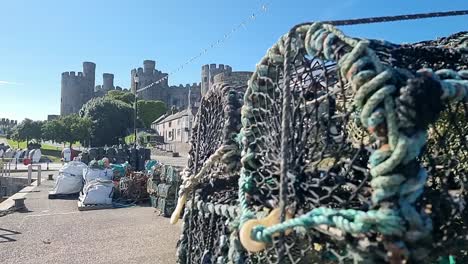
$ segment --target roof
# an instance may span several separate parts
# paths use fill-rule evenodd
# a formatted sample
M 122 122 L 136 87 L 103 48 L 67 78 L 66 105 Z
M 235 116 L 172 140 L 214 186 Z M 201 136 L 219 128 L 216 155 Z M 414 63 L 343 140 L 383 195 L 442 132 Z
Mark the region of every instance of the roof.
M 152 122 L 152 124 L 156 124 L 165 123 L 174 120 L 178 119 L 184 116 L 188 116 L 188 109 L 184 109 L 184 110 L 178 112 L 171 115 L 165 115 Z M 192 113 L 193 115 L 193 110 Z
M 158 123 L 159 122 L 168 116 L 166 115 L 168 114 L 165 114 L 159 117 L 159 118 L 152 122 L 152 124 Z

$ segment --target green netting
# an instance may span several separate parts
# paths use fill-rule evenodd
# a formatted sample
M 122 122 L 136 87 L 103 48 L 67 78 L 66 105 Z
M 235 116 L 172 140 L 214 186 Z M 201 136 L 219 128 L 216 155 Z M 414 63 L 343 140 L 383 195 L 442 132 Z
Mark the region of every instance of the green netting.
M 179 263 L 383 263 L 456 261 L 466 263 L 466 194 L 468 91 L 467 52 L 468 34 L 463 32 L 435 41 L 398 45 L 382 41 L 349 38 L 332 26 L 315 23 L 297 26 L 279 40 L 259 63 L 245 93 L 241 114 L 242 129 L 224 115 L 234 108 L 226 100 L 226 90 L 215 86 L 203 100 L 197 119 L 189 162 L 180 194 L 190 196 L 184 215 L 184 229 L 179 245 Z M 281 222 L 268 226 L 257 222 L 247 238 L 266 244 L 266 249 L 249 253 L 240 245 L 238 233 L 251 221 L 264 218 L 274 208 L 281 210 Z M 241 165 L 239 169 L 239 156 L 235 137 L 242 146 Z M 222 159 L 227 152 L 230 159 Z

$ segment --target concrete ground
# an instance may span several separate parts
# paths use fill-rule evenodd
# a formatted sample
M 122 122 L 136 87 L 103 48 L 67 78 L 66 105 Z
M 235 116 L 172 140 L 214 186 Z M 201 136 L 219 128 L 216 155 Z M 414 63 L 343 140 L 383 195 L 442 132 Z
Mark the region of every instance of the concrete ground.
M 179 157 L 162 156 L 158 155 L 153 155 L 152 154 L 151 159 L 154 159 L 164 164 L 178 167 L 183 168 L 187 165 L 188 157 L 186 153 L 181 153 L 181 156 Z
M 77 210 L 77 200 L 51 200 L 47 199 L 48 191 L 53 187 L 53 182 L 44 180 L 41 185 L 29 191 L 25 201 L 28 211 L 22 213 L 16 212 L 0 218 L 0 263 L 81 263 L 175 263 L 176 243 L 181 230 L 180 224 L 173 226 L 169 224 L 169 219 L 159 216 L 152 207 L 136 207 L 87 211 L 81 212 Z

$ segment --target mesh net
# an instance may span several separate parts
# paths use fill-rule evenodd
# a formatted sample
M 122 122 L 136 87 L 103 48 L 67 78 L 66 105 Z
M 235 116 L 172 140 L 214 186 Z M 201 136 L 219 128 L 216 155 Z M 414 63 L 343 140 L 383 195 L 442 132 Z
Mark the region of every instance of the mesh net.
M 292 40 L 293 49 L 290 57 L 283 47 L 275 46 L 268 52 L 282 54 L 284 58 L 270 57 L 260 62 L 246 92 L 242 112 L 242 127 L 243 145 L 242 172 L 251 178 L 246 191 L 247 207 L 257 216 L 265 215 L 265 211 L 280 207 L 281 200 L 286 204 L 287 211 L 297 216 L 321 207 L 367 211 L 375 208 L 369 165 L 370 154 L 387 143 L 377 130 L 377 137 L 371 137 L 358 118 L 361 113 L 352 105 L 356 95 L 351 84 L 346 82 L 336 62 L 346 54 L 351 52 L 351 47 L 340 40 L 331 44 L 336 60 L 331 61 L 318 57 L 311 57 L 298 37 Z M 248 253 L 239 247 L 236 235 L 237 218 L 209 208 L 209 204 L 236 206 L 237 202 L 238 163 L 233 159 L 217 163 L 205 174 L 197 191 L 193 193 L 191 209 L 185 211 L 183 234 L 179 244 L 179 263 L 351 263 L 355 262 L 376 263 L 396 261 L 396 253 L 407 254 L 392 249 L 392 243 L 375 231 L 357 235 L 351 235 L 332 227 L 321 225 L 308 229 L 297 227 L 289 235 L 275 237 L 267 249 L 258 253 Z M 423 153 L 400 169 L 417 175 L 420 163 L 430 174 L 423 192 L 414 206 L 418 212 L 423 210 L 432 220 L 432 236 L 407 246 L 412 261 L 427 257 L 427 261 L 437 260 L 439 256 L 452 255 L 463 263 L 467 261 L 466 242 L 468 234 L 466 228 L 467 213 L 465 209 L 467 174 L 468 107 L 465 101 L 438 108 L 440 98 L 410 89 L 399 91 L 395 97 L 399 121 L 404 122 L 409 108 L 419 114 L 411 124 L 400 129 L 411 134 L 415 129 L 427 127 L 435 117 L 439 117 L 437 122 L 429 126 L 429 138 Z M 384 64 L 398 71 L 397 80 L 391 80 L 400 87 L 406 86 L 407 76 L 422 67 L 430 67 L 435 70 L 448 68 L 458 71 L 466 69 L 468 56 L 466 45 L 468 36 L 465 31 L 446 38 L 409 45 L 399 45 L 371 40 L 369 46 Z M 197 121 L 189 164 L 190 174 L 195 174 L 212 154 L 238 131 L 238 122 L 226 130 L 225 107 L 226 90 L 212 89 L 202 102 Z M 286 179 L 281 180 L 282 145 L 286 143 L 282 137 L 282 121 L 289 122 L 288 155 L 286 160 L 288 167 Z M 291 91 L 290 112 L 284 120 L 282 106 L 285 80 Z M 280 186 L 286 186 L 285 197 L 280 197 Z M 370 67 L 371 62 L 363 62 L 360 68 Z M 229 173 L 225 169 L 228 164 L 234 164 Z
M 178 263 L 213 263 L 220 259 L 221 263 L 226 263 L 228 253 L 232 228 L 229 223 L 233 220 L 236 214 L 233 209 L 237 201 L 237 189 L 238 171 L 240 164 L 240 153 L 236 137 L 240 127 L 240 107 L 242 103 L 242 97 L 245 87 L 233 87 L 223 84 L 217 84 L 212 87 L 203 98 L 196 117 L 196 121 L 193 131 L 189 161 L 185 174 L 194 175 L 200 172 L 206 161 L 222 146 L 230 146 L 235 150 L 222 156 L 220 160 L 209 166 L 204 174 L 197 181 L 197 189 L 191 193 L 192 199 L 185 211 L 184 218 L 184 230 L 179 242 Z M 224 206 L 222 212 L 220 206 Z

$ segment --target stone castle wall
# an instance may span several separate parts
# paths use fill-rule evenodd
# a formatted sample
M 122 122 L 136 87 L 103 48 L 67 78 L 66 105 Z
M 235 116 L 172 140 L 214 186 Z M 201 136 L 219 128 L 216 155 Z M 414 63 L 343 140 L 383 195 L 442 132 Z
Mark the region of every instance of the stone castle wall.
M 201 100 L 200 90 L 201 91 L 201 83 L 194 83 L 192 84 L 186 84 L 185 86 L 181 85 L 177 86 L 170 86 L 168 89 L 167 106 L 175 106 L 180 109 L 180 108 L 184 108 L 188 106 L 189 101 L 188 103 L 189 91 L 191 96 L 191 105 Z
M 235 72 L 228 72 L 220 73 L 214 76 L 214 84 L 222 83 L 226 83 L 232 86 L 242 86 L 247 85 L 249 80 L 254 72 L 242 71 L 237 71 Z
M 175 106 L 178 108 L 184 108 L 188 106 L 188 98 L 189 90 L 191 90 L 192 96 L 195 100 L 200 100 L 200 96 L 196 94 L 200 94 L 200 84 L 196 83 L 176 86 L 169 86 L 168 81 L 167 74 L 155 69 L 156 61 L 148 60 L 143 61 L 143 68 L 133 69 L 131 72 L 131 88 L 133 92 L 135 89 L 135 76 L 139 76 L 138 90 L 145 89 L 138 93 L 138 98 L 145 100 L 159 100 L 165 102 L 168 107 Z M 150 88 L 144 89 L 146 86 L 153 84 Z M 152 84 L 156 82 L 159 83 Z

